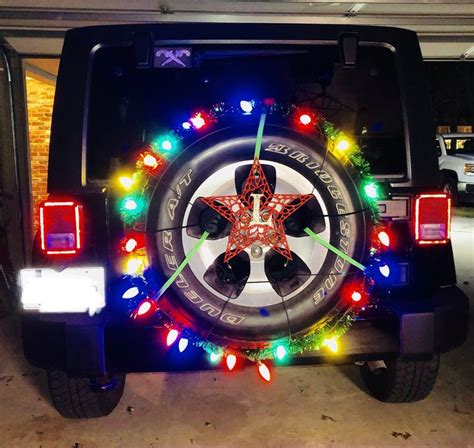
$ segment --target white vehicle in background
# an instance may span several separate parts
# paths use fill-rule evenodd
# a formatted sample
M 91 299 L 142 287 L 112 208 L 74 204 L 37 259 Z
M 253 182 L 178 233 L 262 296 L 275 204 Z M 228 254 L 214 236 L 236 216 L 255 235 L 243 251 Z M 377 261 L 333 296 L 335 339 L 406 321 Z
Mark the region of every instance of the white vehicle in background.
M 450 133 L 437 135 L 437 148 L 442 182 L 444 191 L 451 194 L 454 206 L 459 200 L 466 201 L 474 199 L 474 133 Z

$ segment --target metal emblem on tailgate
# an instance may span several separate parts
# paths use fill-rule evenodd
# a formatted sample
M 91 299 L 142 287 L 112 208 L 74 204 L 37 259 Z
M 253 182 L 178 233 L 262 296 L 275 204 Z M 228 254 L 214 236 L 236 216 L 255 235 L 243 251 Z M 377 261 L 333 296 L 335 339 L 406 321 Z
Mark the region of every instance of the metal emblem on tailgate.
M 166 48 L 161 47 L 155 48 L 154 67 L 165 68 L 186 68 L 191 67 L 191 55 L 192 51 L 191 48 Z

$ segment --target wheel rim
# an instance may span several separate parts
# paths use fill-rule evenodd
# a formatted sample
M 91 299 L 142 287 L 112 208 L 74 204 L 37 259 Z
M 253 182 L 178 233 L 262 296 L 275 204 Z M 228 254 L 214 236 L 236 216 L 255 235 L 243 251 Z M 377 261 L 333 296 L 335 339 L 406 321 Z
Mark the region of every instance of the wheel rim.
M 327 255 L 327 250 L 308 237 L 294 237 L 287 235 L 290 248 L 296 259 L 299 271 L 312 274 L 295 289 L 288 292 L 283 288 L 275 288 L 275 282 L 269 281 L 269 249 L 258 244 L 244 250 L 250 266 L 250 272 L 245 284 L 238 295 L 232 298 L 232 303 L 236 305 L 259 308 L 263 308 L 289 300 L 306 289 L 313 279 L 313 275 L 318 273 L 322 266 Z M 186 227 L 193 224 L 189 219 L 193 205 L 202 197 L 236 194 L 235 172 L 239 167 L 252 164 L 252 160 L 246 160 L 230 164 L 212 174 L 196 189 L 184 214 L 182 237 L 183 245 L 185 252 L 190 251 L 197 240 L 188 234 Z M 327 207 L 321 196 L 308 179 L 294 169 L 277 162 L 269 161 L 262 161 L 262 166 L 273 167 L 276 173 L 275 193 L 312 194 L 317 202 L 324 217 L 324 230 L 318 232 L 320 237 L 329 242 L 331 235 L 330 224 L 327 215 Z M 229 301 L 229 296 L 213 287 L 205 279 L 207 274 L 221 255 L 225 253 L 228 237 L 227 236 L 214 240 L 207 240 L 188 266 L 204 288 L 224 301 Z M 239 263 L 246 263 L 245 259 Z

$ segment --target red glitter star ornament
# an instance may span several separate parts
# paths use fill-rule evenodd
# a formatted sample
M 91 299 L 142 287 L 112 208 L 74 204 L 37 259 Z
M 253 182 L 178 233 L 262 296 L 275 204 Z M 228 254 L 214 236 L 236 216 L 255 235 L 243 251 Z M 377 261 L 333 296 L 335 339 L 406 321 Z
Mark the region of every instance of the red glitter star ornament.
M 273 194 L 259 160 L 255 158 L 241 195 L 216 196 L 201 198 L 202 201 L 226 219 L 232 223 L 224 260 L 226 263 L 232 258 L 253 244 L 260 243 L 278 252 L 289 260 L 293 259 L 290 251 L 283 224 L 285 220 L 311 199 L 312 194 Z

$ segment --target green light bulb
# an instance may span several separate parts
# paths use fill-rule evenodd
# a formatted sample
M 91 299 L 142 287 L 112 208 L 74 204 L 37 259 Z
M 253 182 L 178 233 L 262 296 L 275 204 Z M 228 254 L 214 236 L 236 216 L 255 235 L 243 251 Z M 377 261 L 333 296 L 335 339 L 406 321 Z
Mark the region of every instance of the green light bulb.
M 138 206 L 135 200 L 131 198 L 126 198 L 124 201 L 124 202 L 123 206 L 125 210 L 132 211 L 136 210 Z
M 364 186 L 364 191 L 366 195 L 369 199 L 377 199 L 379 195 L 378 188 L 379 188 L 378 185 L 374 182 L 370 182 Z
M 219 353 L 212 352 L 209 356 L 210 361 L 213 363 L 215 363 L 219 361 L 222 355 Z
M 169 133 L 157 137 L 153 140 L 152 145 L 153 150 L 157 153 L 160 154 L 172 153 L 178 148 L 179 144 L 179 140 L 176 136 L 171 133 Z
M 122 215 L 122 218 L 126 220 L 127 222 L 131 222 L 137 219 L 141 214 L 145 207 L 145 201 L 143 197 L 135 196 L 128 196 L 123 199 L 120 203 L 120 211 Z
M 168 151 L 172 150 L 173 146 L 171 141 L 169 140 L 164 140 L 161 144 L 161 148 L 166 151 Z
M 276 358 L 281 361 L 282 360 L 286 357 L 287 353 L 287 349 L 282 345 L 278 345 L 275 351 Z

